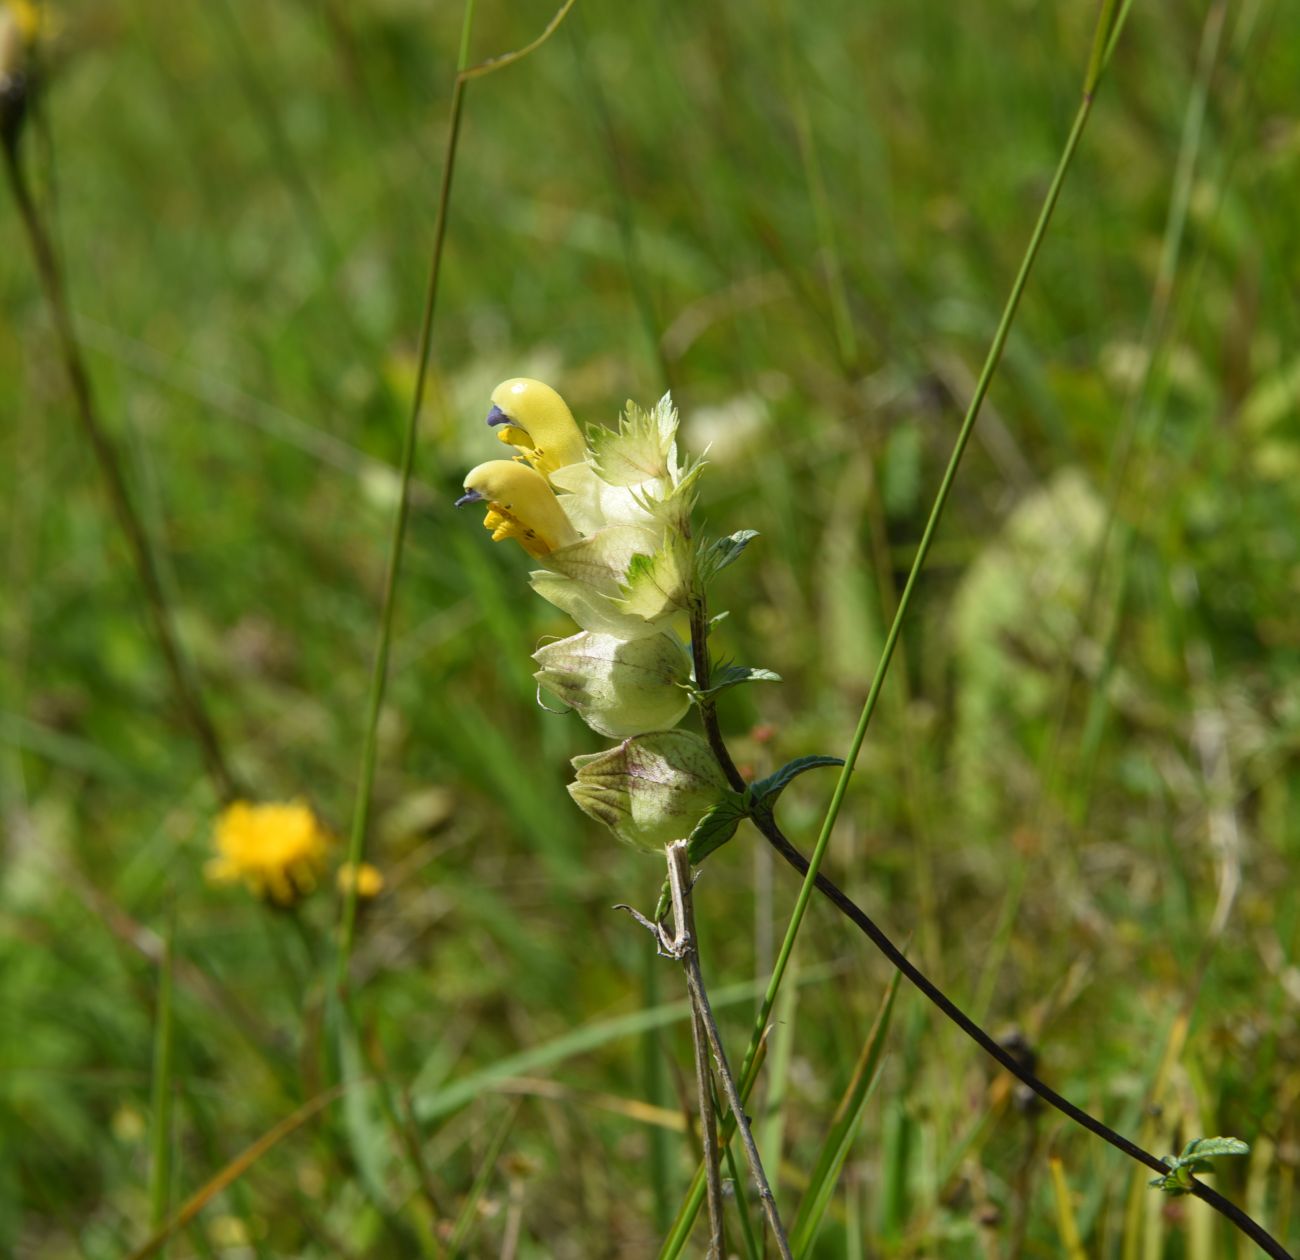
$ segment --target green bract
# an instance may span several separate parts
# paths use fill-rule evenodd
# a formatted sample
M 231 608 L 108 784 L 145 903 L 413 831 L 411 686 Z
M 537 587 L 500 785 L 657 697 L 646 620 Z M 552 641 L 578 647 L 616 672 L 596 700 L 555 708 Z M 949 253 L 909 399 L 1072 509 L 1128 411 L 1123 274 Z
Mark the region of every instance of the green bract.
M 674 840 L 688 838 L 704 813 L 728 797 L 727 784 L 708 745 L 702 738 L 688 732 L 661 731 L 630 738 L 606 752 L 576 757 L 571 761 L 577 773 L 569 792 L 582 811 L 608 826 L 621 841 L 655 853 Z
M 688 661 L 678 641 L 663 633 L 626 641 L 613 635 L 585 631 L 542 647 L 532 656 L 541 668 L 534 676 L 543 690 L 577 711 L 593 730 L 618 738 L 674 727 L 690 706 Z

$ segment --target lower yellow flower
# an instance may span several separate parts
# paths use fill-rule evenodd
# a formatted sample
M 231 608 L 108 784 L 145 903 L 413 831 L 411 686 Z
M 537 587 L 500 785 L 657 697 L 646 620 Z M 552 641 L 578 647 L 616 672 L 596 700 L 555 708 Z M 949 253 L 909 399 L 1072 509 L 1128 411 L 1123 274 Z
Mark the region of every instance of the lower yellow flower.
M 482 464 L 471 470 L 464 480 L 465 495 L 456 501 L 456 506 L 485 501 L 489 508 L 483 525 L 492 531 L 493 542 L 513 537 L 535 558 L 543 557 L 558 549 L 578 542 L 580 537 L 569 521 L 553 492 L 543 476 L 525 464 L 504 460 L 496 460 Z
M 254 895 L 288 907 L 315 889 L 323 872 L 332 838 L 305 802 L 258 804 L 241 801 L 229 805 L 217 819 L 213 840 L 217 855 L 205 867 L 206 876 L 215 883 L 243 882 Z

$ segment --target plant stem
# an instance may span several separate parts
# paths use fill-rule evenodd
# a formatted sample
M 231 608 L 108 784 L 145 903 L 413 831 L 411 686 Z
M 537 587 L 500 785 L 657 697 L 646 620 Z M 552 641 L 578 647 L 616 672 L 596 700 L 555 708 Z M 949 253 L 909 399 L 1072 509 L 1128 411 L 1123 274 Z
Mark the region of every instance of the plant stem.
M 150 1226 L 156 1230 L 165 1222 L 168 1213 L 173 1170 L 172 1157 L 172 1109 L 174 1048 L 173 983 L 175 920 L 175 894 L 169 892 L 168 915 L 158 976 L 158 991 L 155 1019 L 150 1131 L 151 1154 L 149 1184 Z
M 676 937 L 665 944 L 666 950 L 682 962 L 695 1014 L 694 1022 L 698 1031 L 703 1030 L 712 1049 L 720 1083 L 739 1130 L 751 1174 L 757 1186 L 768 1222 L 782 1257 L 791 1260 L 789 1245 L 763 1165 L 752 1135 L 751 1127 L 714 1018 L 700 967 L 694 914 L 688 840 L 668 845 L 667 855 Z M 710 1152 L 706 1146 L 706 1171 L 710 1181 L 717 1177 L 717 1151 L 712 1152 L 712 1168 L 707 1167 Z M 702 1107 L 704 1093 L 708 1092 L 708 1081 L 701 1081 Z M 715 1192 L 709 1184 L 710 1197 Z
M 566 0 L 539 36 L 522 48 L 470 66 L 469 51 L 475 0 L 465 0 L 456 76 L 453 85 L 447 125 L 446 152 L 435 218 L 434 235 L 418 345 L 416 379 L 402 449 L 399 498 L 393 525 L 381 603 L 379 630 L 370 686 L 356 798 L 348 846 L 348 860 L 357 870 L 363 855 L 373 795 L 379 719 L 386 690 L 394 608 L 407 521 L 419 416 L 424 398 L 449 205 L 465 91 L 469 82 L 516 63 L 547 42 L 577 0 Z M 336 964 L 335 987 L 344 987 L 355 936 L 358 884 L 353 880 L 344 899 Z
M 708 1037 L 697 1009 L 691 1020 L 698 1099 L 702 1154 L 705 1169 L 710 1228 L 709 1260 L 722 1260 L 725 1256 L 725 1239 L 723 1227 L 723 1200 L 713 1090 L 708 1058 L 709 1050 Z
M 882 650 L 880 659 L 829 804 L 773 975 L 769 991 L 773 1002 L 813 891 L 815 876 L 823 860 L 861 748 L 874 713 L 918 582 L 931 548 L 974 425 L 1000 359 L 1032 267 L 1042 243 L 1068 169 L 1093 105 L 1089 94 L 1081 102 L 987 356 L 936 496 Z M 765 1003 L 764 1022 L 771 1007 Z
M 743 792 L 746 784 L 731 756 L 721 735 L 717 720 L 715 698 L 708 694 L 711 683 L 711 664 L 708 649 L 709 625 L 706 594 L 700 582 L 690 599 L 690 622 L 691 644 L 697 700 L 706 737 L 712 751 L 733 790 Z M 770 1010 L 769 1006 L 762 1017 L 764 1023 Z
M 392 530 L 382 595 L 378 639 L 373 664 L 356 797 L 349 840 L 347 860 L 355 872 L 362 861 L 372 801 L 376 764 L 379 720 L 386 691 L 395 599 L 401 568 L 404 539 L 409 514 L 410 490 L 418 432 L 418 422 L 424 398 L 451 188 L 465 92 L 469 43 L 475 0 L 465 0 L 459 58 L 450 103 L 444 161 L 418 345 L 416 378 L 402 447 L 399 500 Z M 356 880 L 350 882 L 344 899 L 336 968 L 336 983 L 341 989 L 345 983 L 355 936 L 358 897 Z
M 179 709 L 196 739 L 213 790 L 223 803 L 241 795 L 176 633 L 149 537 L 134 503 L 117 450 L 99 416 L 91 381 L 78 345 L 67 300 L 64 279 L 58 258 L 30 189 L 19 158 L 17 136 L 7 137 L 3 146 L 6 175 L 19 211 L 45 298 L 51 310 L 61 357 L 74 397 L 78 419 L 100 467 L 119 526 L 126 537 L 157 641 L 160 646 Z

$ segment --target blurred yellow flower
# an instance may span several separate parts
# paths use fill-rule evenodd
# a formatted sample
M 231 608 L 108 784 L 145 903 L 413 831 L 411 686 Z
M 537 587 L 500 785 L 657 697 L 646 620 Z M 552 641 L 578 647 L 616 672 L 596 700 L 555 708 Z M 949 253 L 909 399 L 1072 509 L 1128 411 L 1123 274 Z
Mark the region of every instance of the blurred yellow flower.
M 205 875 L 215 883 L 243 882 L 254 895 L 287 907 L 314 890 L 324 869 L 328 848 L 332 839 L 305 802 L 258 804 L 241 801 L 229 805 L 217 819 L 213 841 L 218 855 L 206 864 Z
M 23 83 L 29 51 L 35 42 L 41 26 L 41 12 L 28 0 L 0 0 L 0 107 L 7 105 L 11 113 L 14 107 L 5 99 L 24 92 Z
M 0 0 L 0 10 L 7 10 L 12 17 L 24 42 L 29 45 L 35 42 L 42 25 L 42 15 L 40 7 L 30 0 Z
M 357 898 L 363 900 L 373 899 L 383 890 L 385 883 L 382 873 L 372 864 L 363 862 L 354 868 L 352 863 L 344 863 L 339 867 L 336 879 L 338 889 L 341 894 L 348 895 L 355 881 Z

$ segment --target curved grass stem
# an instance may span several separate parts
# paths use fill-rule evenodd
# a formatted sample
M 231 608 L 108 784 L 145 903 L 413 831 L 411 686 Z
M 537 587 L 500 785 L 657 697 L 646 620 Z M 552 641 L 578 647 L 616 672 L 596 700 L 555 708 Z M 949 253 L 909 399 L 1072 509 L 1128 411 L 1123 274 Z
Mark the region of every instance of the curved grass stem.
M 67 299 L 65 282 L 59 259 L 26 177 L 19 154 L 17 133 L 4 137 L 3 158 L 7 179 L 19 211 L 42 289 L 52 315 L 61 358 L 73 394 L 78 421 L 99 466 L 115 516 L 129 548 L 150 619 L 180 713 L 196 739 L 209 780 L 218 799 L 226 804 L 241 794 L 189 662 L 179 640 L 150 538 L 133 498 L 118 451 L 100 417 L 90 376 L 79 348 Z
M 379 721 L 386 690 L 395 601 L 401 567 L 420 414 L 424 400 L 451 191 L 466 88 L 472 79 L 480 78 L 520 61 L 547 41 L 577 0 L 566 0 L 540 35 L 523 48 L 471 66 L 468 55 L 476 0 L 465 0 L 457 69 L 449 107 L 445 151 L 417 353 L 417 370 L 411 405 L 404 434 L 400 467 L 398 504 L 392 528 L 381 602 L 378 634 L 367 704 L 358 785 L 349 837 L 347 860 L 355 871 L 362 861 L 373 796 Z M 357 910 L 357 882 L 352 881 L 343 902 L 335 976 L 336 987 L 344 987 L 355 938 Z

